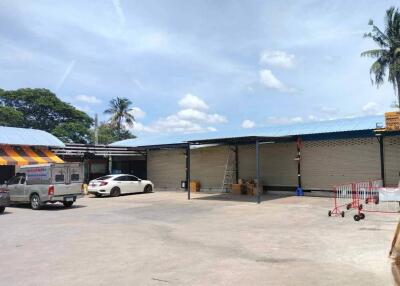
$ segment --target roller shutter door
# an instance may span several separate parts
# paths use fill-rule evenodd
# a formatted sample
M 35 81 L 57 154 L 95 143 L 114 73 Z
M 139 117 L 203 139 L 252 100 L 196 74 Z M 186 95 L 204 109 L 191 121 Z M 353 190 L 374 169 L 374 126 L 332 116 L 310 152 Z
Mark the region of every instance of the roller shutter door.
M 228 153 L 231 152 L 231 156 L 235 156 L 228 146 L 217 146 L 215 147 L 210 147 L 194 149 L 191 150 L 191 180 L 200 181 L 201 185 L 201 189 L 206 190 L 221 190 L 224 176 L 226 163 L 228 158 Z
M 388 137 L 384 137 L 384 141 L 385 175 L 385 182 L 387 186 L 396 186 L 399 184 L 400 160 L 400 136 L 392 136 Z
M 297 186 L 297 161 L 294 160 L 297 154 L 296 143 L 292 142 L 288 143 L 280 143 L 260 145 L 260 158 L 261 176 L 262 184 L 266 186 L 294 187 Z
M 152 181 L 156 188 L 180 189 L 181 180 L 183 182 L 186 178 L 186 171 L 185 173 L 186 163 L 185 150 L 181 149 L 175 150 L 164 150 L 150 151 L 148 152 L 147 165 L 148 179 Z
M 376 138 L 352 138 L 354 139 L 332 140 L 308 141 L 303 141 L 301 168 L 303 189 L 309 189 L 330 190 L 336 184 L 372 179 L 376 179 L 380 178 L 380 161 L 379 144 Z
M 261 182 L 264 186 L 293 187 L 297 186 L 297 161 L 294 160 L 297 154 L 296 143 L 292 142 L 288 143 L 260 144 L 260 170 Z M 239 177 L 246 180 L 255 178 L 256 174 L 255 144 L 251 145 L 239 146 Z
M 255 146 L 256 145 L 242 145 L 238 147 L 239 171 L 239 178 L 242 179 L 247 180 L 254 179 L 256 175 Z

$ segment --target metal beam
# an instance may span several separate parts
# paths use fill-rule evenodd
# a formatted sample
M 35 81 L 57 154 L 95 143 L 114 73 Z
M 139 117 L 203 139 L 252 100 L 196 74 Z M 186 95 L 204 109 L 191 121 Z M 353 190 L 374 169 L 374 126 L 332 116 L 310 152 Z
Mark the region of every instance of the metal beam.
M 186 185 L 187 197 L 189 201 L 191 199 L 190 195 L 190 143 L 187 143 L 186 150 Z
M 238 150 L 239 152 L 238 147 L 238 146 L 236 143 L 235 147 L 235 151 L 234 149 L 235 155 L 235 164 L 236 180 L 236 184 L 238 184 L 239 178 L 239 161 Z
M 380 151 L 380 162 L 381 178 L 384 186 L 386 185 L 385 182 L 385 170 L 384 153 L 384 138 L 381 134 L 381 136 L 377 137 L 379 143 Z
M 257 203 L 260 204 L 261 200 L 260 182 L 260 167 L 259 144 L 260 146 L 258 139 L 256 142 L 256 181 L 257 199 Z

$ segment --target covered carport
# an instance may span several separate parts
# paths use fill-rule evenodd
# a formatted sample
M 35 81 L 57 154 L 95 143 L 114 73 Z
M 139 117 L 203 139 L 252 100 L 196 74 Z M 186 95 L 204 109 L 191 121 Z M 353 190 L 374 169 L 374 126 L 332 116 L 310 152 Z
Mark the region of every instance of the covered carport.
M 254 168 L 245 168 L 254 170 L 254 178 L 256 190 L 256 199 L 257 203 L 261 203 L 261 196 L 263 191 L 261 177 L 261 157 L 260 146 L 266 144 L 284 143 L 291 142 L 296 142 L 297 137 L 293 136 L 274 137 L 258 136 L 246 136 L 244 137 L 234 137 L 210 139 L 194 140 L 186 142 L 186 180 L 185 178 L 187 195 L 189 201 L 191 198 L 190 187 L 187 182 L 191 181 L 192 174 L 191 167 L 191 150 L 199 146 L 228 146 L 234 153 L 234 162 L 235 166 L 233 170 L 229 170 L 235 173 L 234 175 L 235 182 L 238 183 L 240 171 L 240 161 L 239 150 L 240 146 L 250 145 L 254 146 L 255 151 L 254 156 Z M 298 176 L 298 187 L 301 187 L 301 183 L 300 176 Z M 292 160 L 296 159 L 295 155 Z M 301 164 L 299 160 L 297 164 Z M 224 183 L 222 181 L 222 188 Z

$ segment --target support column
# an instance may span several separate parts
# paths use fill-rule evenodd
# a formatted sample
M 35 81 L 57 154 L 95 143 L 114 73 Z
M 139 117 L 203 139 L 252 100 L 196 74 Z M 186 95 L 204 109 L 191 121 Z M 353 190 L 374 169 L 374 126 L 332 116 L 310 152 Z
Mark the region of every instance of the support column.
M 297 155 L 295 159 L 296 161 L 297 159 L 297 172 L 298 182 L 298 186 L 296 190 L 296 195 L 299 196 L 303 196 L 304 194 L 302 187 L 301 168 L 301 150 L 302 142 L 301 137 L 298 137 L 297 140 L 296 144 L 297 148 Z
M 235 164 L 236 180 L 236 184 L 238 184 L 239 176 L 239 162 L 238 149 L 238 145 L 235 145 Z
M 190 143 L 188 143 L 186 147 L 186 185 L 187 197 L 189 201 L 191 199 L 190 194 Z
M 257 199 L 257 203 L 260 204 L 261 200 L 260 179 L 260 173 L 259 166 L 260 168 L 259 151 L 259 141 L 256 141 L 256 181 Z
M 385 170 L 384 153 L 384 138 L 381 134 L 381 136 L 377 137 L 378 139 L 380 150 L 380 163 L 381 177 L 383 184 L 384 187 L 385 185 Z
M 301 145 L 301 141 L 300 137 L 298 137 L 297 144 L 297 156 L 298 170 L 298 188 L 302 188 L 301 173 L 301 148 L 300 143 Z
M 112 156 L 109 156 L 108 159 L 108 168 L 109 174 L 112 174 Z

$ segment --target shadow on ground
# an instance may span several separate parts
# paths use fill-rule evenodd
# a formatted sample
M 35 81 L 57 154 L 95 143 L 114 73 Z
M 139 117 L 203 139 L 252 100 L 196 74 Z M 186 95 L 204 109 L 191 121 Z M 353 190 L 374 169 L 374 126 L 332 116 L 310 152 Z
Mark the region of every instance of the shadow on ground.
M 64 207 L 62 204 L 56 203 L 54 204 L 47 204 L 40 209 L 39 211 L 56 211 L 71 210 L 76 209 L 83 208 L 87 207 L 84 205 L 75 205 L 75 203 L 72 207 L 68 208 Z M 31 208 L 29 204 L 15 204 L 11 205 L 7 208 L 16 208 L 27 209 L 31 209 Z
M 211 194 L 205 194 L 203 193 L 201 197 L 196 197 L 192 196 L 193 201 L 194 200 L 203 200 L 224 201 L 233 201 L 242 202 L 257 203 L 257 196 L 239 195 L 235 195 L 227 193 Z M 261 203 L 267 201 L 275 200 L 289 197 L 293 197 L 295 195 L 287 194 L 281 194 L 277 195 L 273 194 L 263 194 L 261 197 Z

